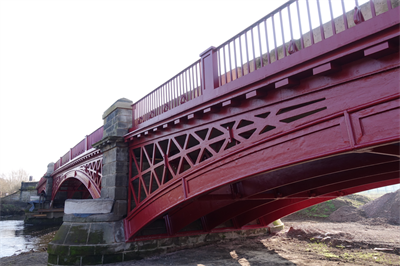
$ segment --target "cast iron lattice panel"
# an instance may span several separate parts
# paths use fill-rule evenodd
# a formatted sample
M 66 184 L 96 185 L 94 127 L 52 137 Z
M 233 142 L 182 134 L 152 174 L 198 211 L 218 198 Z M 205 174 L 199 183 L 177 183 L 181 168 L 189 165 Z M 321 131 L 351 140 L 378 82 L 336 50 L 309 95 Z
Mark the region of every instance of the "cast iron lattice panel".
M 102 158 L 97 158 L 91 161 L 90 161 L 78 166 L 71 169 L 68 169 L 62 173 L 54 177 L 53 182 L 53 187 L 52 198 L 53 200 L 59 190 L 62 183 L 69 178 L 78 178 L 81 182 L 85 184 L 89 192 L 97 191 L 99 195 L 101 190 L 102 170 Z M 91 192 L 92 198 L 97 198 Z
M 180 132 L 166 137 L 154 140 L 150 143 L 144 143 L 130 149 L 130 160 L 131 174 L 129 188 L 129 210 L 132 211 L 165 184 L 174 179 L 184 176 L 206 164 L 213 158 L 220 158 L 237 149 L 245 146 L 258 140 L 270 137 L 281 132 L 287 131 L 291 128 L 326 115 L 323 111 L 327 109 L 328 101 L 323 97 L 310 100 L 306 98 L 301 104 L 297 101 L 288 101 L 282 104 L 278 104 L 243 113 L 235 117 L 225 119 L 202 126 L 186 130 L 184 134 Z M 313 115 L 318 113 L 319 116 Z
M 45 192 L 46 194 L 46 187 L 47 181 L 44 182 L 44 183 L 40 185 L 41 186 L 37 188 L 38 193 Z

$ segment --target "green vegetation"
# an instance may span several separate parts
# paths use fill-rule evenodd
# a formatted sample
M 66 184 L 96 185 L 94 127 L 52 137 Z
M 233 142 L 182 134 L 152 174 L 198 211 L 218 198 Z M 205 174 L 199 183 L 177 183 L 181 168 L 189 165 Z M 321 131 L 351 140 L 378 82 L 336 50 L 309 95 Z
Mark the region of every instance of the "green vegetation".
M 299 211 L 293 215 L 304 216 L 308 218 L 327 218 L 332 213 L 338 209 L 343 206 L 350 206 L 359 207 L 371 201 L 372 199 L 368 197 L 361 195 L 356 194 L 352 194 L 347 196 L 341 197 L 321 203 Z
M 15 205 L 11 204 L 0 204 L 0 216 L 17 215 L 19 215 L 24 214 L 24 210 L 23 210 L 19 207 Z
M 400 265 L 400 257 L 397 255 L 388 253 L 378 252 L 371 250 L 364 250 L 362 251 L 349 249 L 349 250 L 343 253 L 344 246 L 340 245 L 333 247 L 328 246 L 324 243 L 309 243 L 306 249 L 307 252 L 313 252 L 320 255 L 332 260 L 348 262 L 353 261 L 365 261 L 366 265 L 369 262 L 377 263 L 385 265 Z

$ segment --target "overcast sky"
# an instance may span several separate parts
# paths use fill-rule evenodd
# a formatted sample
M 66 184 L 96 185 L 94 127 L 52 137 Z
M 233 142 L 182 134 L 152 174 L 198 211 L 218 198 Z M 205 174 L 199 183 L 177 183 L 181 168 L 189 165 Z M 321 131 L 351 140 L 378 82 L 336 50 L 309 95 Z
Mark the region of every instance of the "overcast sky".
M 199 54 L 209 47 L 219 45 L 285 2 L 273 0 L 243 0 L 181 1 L 129 0 L 63 1 L 59 0 L 39 1 L 0 0 L 0 174 L 23 168 L 37 180 L 44 174 L 48 163 L 56 161 L 83 138 L 102 125 L 102 113 L 118 99 L 124 97 L 136 101 L 200 58 Z

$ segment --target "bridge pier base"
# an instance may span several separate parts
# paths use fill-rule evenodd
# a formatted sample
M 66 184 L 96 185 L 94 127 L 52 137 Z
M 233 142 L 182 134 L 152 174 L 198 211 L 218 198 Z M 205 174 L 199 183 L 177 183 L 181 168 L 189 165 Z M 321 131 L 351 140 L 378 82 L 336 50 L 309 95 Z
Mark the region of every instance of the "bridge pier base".
M 128 146 L 122 139 L 132 125 L 131 101 L 123 98 L 117 101 L 103 113 L 104 126 L 103 139 L 92 146 L 102 151 L 103 157 L 101 188 L 101 197 L 97 199 L 79 200 L 67 200 L 65 204 L 63 223 L 53 240 L 49 245 L 48 251 L 49 255 L 49 265 L 90 265 L 122 261 L 124 252 L 132 250 L 130 246 L 125 243 L 123 220 L 127 212 L 127 193 L 129 166 Z
M 185 236 L 133 242 L 125 243 L 120 234 L 123 230 L 122 221 L 110 223 L 108 222 L 86 222 L 82 219 L 81 222 L 65 222 L 48 248 L 49 257 L 48 261 L 48 265 L 96 265 L 133 260 L 137 260 L 153 256 L 190 248 L 197 247 L 224 240 L 243 239 L 250 237 L 260 236 L 264 235 L 268 232 L 268 228 L 252 229 L 217 233 L 213 233 L 191 236 Z M 86 243 L 76 243 L 82 241 L 86 238 Z

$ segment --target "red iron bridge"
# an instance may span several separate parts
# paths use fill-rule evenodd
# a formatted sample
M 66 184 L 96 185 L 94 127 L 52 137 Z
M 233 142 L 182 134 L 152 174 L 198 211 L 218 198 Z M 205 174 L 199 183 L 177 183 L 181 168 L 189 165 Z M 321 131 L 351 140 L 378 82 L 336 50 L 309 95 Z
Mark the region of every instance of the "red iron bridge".
M 124 158 L 126 165 L 117 170 L 126 178 L 108 179 L 122 184 L 110 184 L 103 169 L 105 164 L 104 151 L 96 143 L 114 138 L 106 133 L 108 122 L 88 136 L 58 160 L 51 175 L 53 181 L 50 187 L 48 179 L 43 178 L 38 186 L 38 193 L 48 193 L 53 206 L 61 205 L 67 199 L 110 198 L 125 201 L 124 230 L 125 242 L 265 227 L 273 221 L 309 206 L 341 196 L 383 186 L 399 183 L 400 132 L 399 1 L 371 0 L 361 5 L 357 1 L 312 1 L 292 0 L 256 22 L 218 47 L 211 47 L 199 55 L 200 59 L 132 105 L 129 129 L 117 133 L 127 151 Z M 104 186 L 117 187 L 112 196 Z M 351 12 L 344 8 L 352 4 Z

